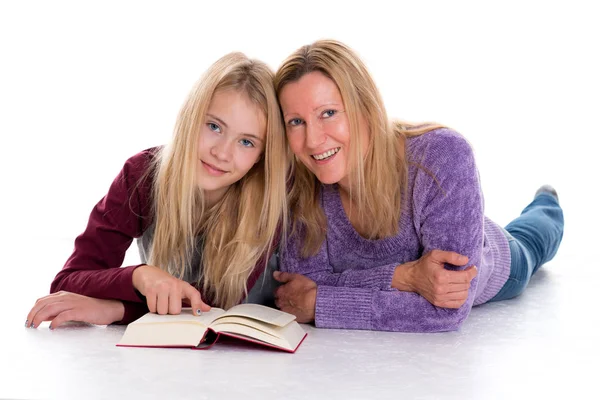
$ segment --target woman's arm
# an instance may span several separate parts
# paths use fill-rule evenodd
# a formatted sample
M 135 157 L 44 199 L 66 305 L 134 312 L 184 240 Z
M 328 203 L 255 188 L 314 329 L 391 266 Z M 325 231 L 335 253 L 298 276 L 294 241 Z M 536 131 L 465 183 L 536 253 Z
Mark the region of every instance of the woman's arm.
M 300 273 L 314 281 L 317 285 L 355 287 L 379 289 L 383 290 L 392 288 L 392 280 L 398 264 L 394 263 L 367 269 L 349 269 L 339 273 L 335 273 L 329 261 L 326 240 L 321 246 L 317 254 L 308 258 L 302 258 L 301 251 L 302 242 L 299 238 L 303 237 L 303 233 L 301 230 L 297 235 L 293 235 L 288 241 L 284 250 L 281 254 L 281 270 L 285 272 Z
M 476 276 L 478 270 L 474 267 L 470 267 L 465 270 L 447 270 L 444 266 L 448 264 L 455 266 L 463 266 L 467 264 L 468 258 L 453 252 L 438 250 L 431 251 L 417 260 L 402 264 L 392 263 L 379 267 L 360 269 L 350 269 L 340 273 L 335 273 L 327 258 L 326 244 L 324 244 L 309 264 L 299 265 L 303 260 L 295 248 L 289 248 L 283 258 L 282 267 L 282 272 L 300 271 L 318 285 L 363 288 L 374 288 L 382 290 L 396 289 L 402 291 L 418 293 L 436 306 L 452 308 L 457 308 L 465 302 L 470 281 Z M 294 246 L 301 245 L 297 241 Z
M 435 139 L 421 163 L 429 172 L 420 172 L 415 183 L 416 203 L 421 240 L 425 254 L 437 248 L 467 256 L 471 265 L 480 264 L 483 242 L 483 207 L 478 176 L 471 148 L 465 140 L 457 136 L 450 135 Z M 389 288 L 341 287 L 328 284 L 320 284 L 316 291 L 315 323 L 317 327 L 422 332 L 456 330 L 468 315 L 473 304 L 477 281 L 476 277 L 471 282 L 466 302 L 459 309 L 438 308 L 416 293 L 402 292 Z M 292 272 L 304 274 L 314 272 L 324 260 L 321 254 L 321 258 L 295 259 Z

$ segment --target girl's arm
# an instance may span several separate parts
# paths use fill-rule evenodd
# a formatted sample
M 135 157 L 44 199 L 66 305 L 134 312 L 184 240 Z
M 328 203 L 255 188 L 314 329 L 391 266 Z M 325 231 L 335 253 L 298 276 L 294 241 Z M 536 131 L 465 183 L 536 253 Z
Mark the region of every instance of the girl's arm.
M 127 322 L 147 312 L 145 301 L 135 290 L 132 281 L 133 271 L 140 265 L 134 265 L 120 268 L 126 253 L 133 239 L 140 236 L 149 224 L 151 180 L 151 176 L 147 173 L 154 150 L 150 149 L 136 155 L 127 160 L 123 168 L 110 186 L 108 193 L 98 202 L 91 212 L 87 226 L 84 232 L 76 238 L 74 251 L 52 282 L 50 292 L 66 291 L 100 299 L 112 299 L 124 301 L 125 314 L 122 322 Z

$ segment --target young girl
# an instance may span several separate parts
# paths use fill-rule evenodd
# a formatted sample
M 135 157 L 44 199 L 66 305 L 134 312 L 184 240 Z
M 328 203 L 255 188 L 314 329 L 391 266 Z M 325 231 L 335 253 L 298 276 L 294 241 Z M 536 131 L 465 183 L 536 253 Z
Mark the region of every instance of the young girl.
M 50 295 L 38 300 L 27 317 L 26 326 L 37 327 L 43 321 L 51 321 L 50 329 L 56 328 L 66 321 L 81 321 L 98 324 L 128 323 L 149 311 L 161 314 L 179 314 L 183 301 L 190 304 L 196 313 L 209 310 L 211 305 L 228 308 L 242 301 L 253 287 L 254 299 L 260 298 L 261 274 L 277 241 L 279 225 L 286 224 L 286 190 L 287 152 L 280 113 L 274 90 L 272 72 L 264 63 L 249 59 L 241 53 L 232 53 L 215 62 L 194 87 L 182 108 L 176 123 L 172 142 L 163 148 L 148 149 L 128 159 L 104 198 L 92 210 L 86 230 L 76 239 L 74 252 L 52 282 Z M 126 251 L 136 237 L 143 264 L 120 268 Z
M 275 83 L 284 118 L 288 143 L 296 158 L 294 181 L 291 191 L 292 232 L 282 254 L 282 273 L 275 274 L 282 285 L 276 293 L 278 307 L 297 316 L 300 322 L 315 321 L 316 327 L 424 332 L 456 330 L 467 317 L 473 305 L 514 297 L 523 291 L 532 274 L 555 255 L 563 234 L 563 217 L 556 193 L 551 187 L 542 187 L 520 217 L 503 229 L 484 216 L 482 195 L 472 149 L 466 140 L 456 132 L 437 125 L 416 126 L 389 121 L 378 90 L 362 62 L 351 49 L 336 41 L 318 41 L 295 52 L 278 68 Z

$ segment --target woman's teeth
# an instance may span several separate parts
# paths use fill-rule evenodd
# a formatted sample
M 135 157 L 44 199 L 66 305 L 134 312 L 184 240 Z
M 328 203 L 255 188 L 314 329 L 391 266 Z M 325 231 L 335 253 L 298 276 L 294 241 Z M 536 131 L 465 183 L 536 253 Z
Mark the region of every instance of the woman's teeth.
M 337 153 L 340 149 L 339 146 L 338 148 L 332 149 L 326 152 L 316 155 L 312 155 L 313 158 L 317 160 L 323 160 L 328 158 L 332 156 Z

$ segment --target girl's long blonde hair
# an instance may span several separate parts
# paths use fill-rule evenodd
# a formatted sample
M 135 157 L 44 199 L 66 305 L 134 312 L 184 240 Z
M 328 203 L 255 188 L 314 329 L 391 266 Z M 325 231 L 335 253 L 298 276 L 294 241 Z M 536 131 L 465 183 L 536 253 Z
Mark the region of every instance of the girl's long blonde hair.
M 344 44 L 333 40 L 319 40 L 309 45 L 303 46 L 287 58 L 275 74 L 275 88 L 278 96 L 287 84 L 297 81 L 306 74 L 318 71 L 334 81 L 339 89 L 349 121 L 351 146 L 350 162 L 350 194 L 360 221 L 368 221 L 366 235 L 370 239 L 389 237 L 397 233 L 401 210 L 401 198 L 407 182 L 408 167 L 404 147 L 404 138 L 411 136 L 417 136 L 442 126 L 435 124 L 416 125 L 389 120 L 380 94 L 366 67 L 357 54 Z M 289 198 L 293 219 L 292 232 L 301 226 L 304 233 L 303 255 L 308 256 L 317 252 L 325 237 L 327 223 L 319 201 L 320 185 L 315 175 L 296 158 L 293 166 L 294 179 Z M 359 118 L 364 116 L 369 130 L 369 145 L 364 158 L 359 133 Z
M 198 276 L 198 283 L 216 306 L 228 308 L 240 302 L 247 293 L 247 280 L 262 256 L 268 254 L 274 245 L 280 225 L 287 226 L 286 179 L 288 160 L 283 124 L 273 84 L 273 73 L 264 62 L 249 59 L 243 53 L 230 53 L 213 64 L 192 89 L 177 118 L 172 142 L 160 152 L 156 162 L 153 188 L 155 227 L 149 262 L 181 279 L 187 276 Z M 260 159 L 242 179 L 230 186 L 221 200 L 210 208 L 206 207 L 203 193 L 197 183 L 197 142 L 212 98 L 217 91 L 234 90 L 244 94 L 264 113 L 266 124 L 265 150 Z M 199 252 L 202 260 L 200 271 L 192 271 L 191 259 Z M 262 260 L 265 266 L 269 260 L 265 256 Z

